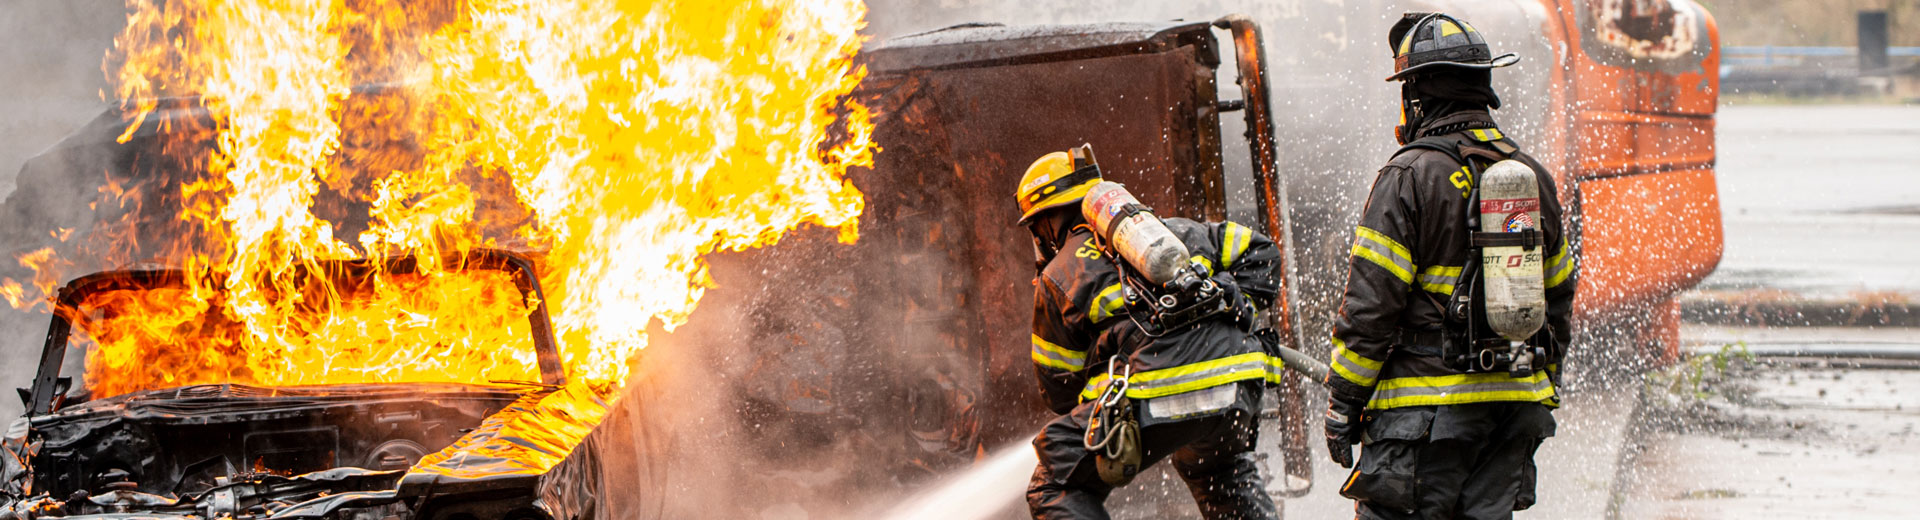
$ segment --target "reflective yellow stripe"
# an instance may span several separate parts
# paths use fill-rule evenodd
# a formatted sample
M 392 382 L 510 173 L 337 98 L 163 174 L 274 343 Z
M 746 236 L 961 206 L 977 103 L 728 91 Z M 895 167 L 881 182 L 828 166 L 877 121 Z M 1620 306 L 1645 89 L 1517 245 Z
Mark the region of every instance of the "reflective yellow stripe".
M 1563 240 L 1558 252 L 1549 258 L 1547 271 L 1548 275 L 1545 284 L 1545 288 L 1553 288 L 1566 281 L 1572 272 L 1572 263 L 1569 259 L 1567 243 Z
M 1064 358 L 1074 360 L 1085 360 L 1087 354 L 1083 352 L 1077 352 L 1048 341 L 1036 335 L 1032 335 L 1031 338 L 1035 348 L 1055 353 Z
M 1221 268 L 1230 268 L 1237 256 L 1241 255 L 1250 244 L 1251 230 L 1233 222 L 1227 222 L 1224 227 L 1224 234 L 1222 242 Z
M 1430 292 L 1447 295 L 1452 295 L 1463 267 L 1433 266 L 1421 270 L 1418 275 L 1418 282 L 1421 288 Z
M 1363 387 L 1371 387 L 1375 385 L 1379 371 L 1385 362 L 1368 359 L 1346 348 L 1345 343 L 1335 336 L 1332 340 L 1334 348 L 1329 365 L 1334 372 L 1350 382 Z
M 1243 226 L 1234 225 L 1241 228 L 1242 232 L 1239 236 L 1235 248 L 1239 255 L 1244 255 L 1250 246 L 1252 238 L 1254 234 L 1252 230 Z
M 1084 367 L 1075 365 L 1045 356 L 1042 352 L 1035 350 L 1030 356 L 1033 363 L 1037 365 L 1059 370 L 1068 371 L 1077 371 Z
M 1114 284 L 1104 289 L 1097 294 L 1089 309 L 1089 319 L 1094 323 L 1098 323 L 1115 316 L 1124 305 L 1124 296 L 1121 284 Z
M 1106 373 L 1099 373 L 1089 378 L 1080 395 L 1081 402 L 1088 401 L 1097 398 L 1104 389 L 1110 378 Z
M 1086 353 L 1070 350 L 1048 341 L 1036 335 L 1032 335 L 1033 352 L 1031 356 L 1034 363 L 1044 366 L 1062 370 L 1077 371 L 1085 367 Z
M 1193 255 L 1190 259 L 1190 261 L 1200 263 L 1206 271 L 1206 276 L 1212 276 L 1215 271 L 1212 261 L 1202 255 Z
M 1264 353 L 1247 353 L 1234 356 L 1180 366 L 1137 373 L 1129 379 L 1136 383 L 1146 383 L 1177 378 L 1226 365 L 1238 363 L 1259 355 L 1260 359 L 1254 360 L 1264 363 Z
M 1233 246 L 1237 241 L 1238 230 L 1239 226 L 1231 222 L 1227 222 L 1224 226 L 1224 234 L 1221 246 L 1221 267 L 1228 268 L 1232 265 L 1233 258 L 1237 253 Z
M 1440 36 L 1445 36 L 1462 33 L 1461 29 L 1456 25 L 1450 22 L 1442 21 L 1438 24 L 1440 32 Z
M 1356 231 L 1356 239 L 1352 252 L 1354 256 L 1366 259 L 1393 273 L 1403 283 L 1411 283 L 1414 266 L 1411 256 L 1407 248 L 1391 238 L 1379 232 L 1364 226 L 1357 226 Z
M 1409 249 L 1402 245 L 1392 238 L 1380 232 L 1364 226 L 1357 226 L 1356 230 L 1356 234 L 1359 238 L 1371 241 L 1382 245 L 1389 249 L 1393 254 L 1410 262 L 1411 256 Z
M 1335 373 L 1352 383 L 1364 387 L 1372 387 L 1376 382 L 1376 378 L 1363 376 L 1355 373 L 1349 368 L 1343 364 L 1337 362 L 1331 366 Z
M 1168 396 L 1246 380 L 1277 380 L 1284 364 L 1261 352 L 1253 352 L 1185 365 L 1136 373 L 1129 378 L 1127 396 L 1136 399 L 1145 399 Z M 1109 381 L 1105 372 L 1091 377 L 1081 393 L 1082 400 L 1091 400 L 1103 393 Z
M 1469 131 L 1477 141 L 1485 142 L 1503 139 L 1503 134 L 1496 128 L 1491 128 L 1487 129 L 1473 129 Z
M 1338 350 L 1343 358 L 1352 363 L 1371 370 L 1380 370 L 1383 366 L 1384 362 L 1370 359 L 1359 355 L 1351 350 L 1346 348 L 1344 344 L 1341 344 Z
M 1283 377 L 1285 374 L 1285 364 L 1283 359 L 1277 356 L 1267 356 L 1267 367 L 1268 373 L 1265 379 L 1271 383 L 1278 384 L 1283 382 Z
M 1428 406 L 1507 401 L 1528 402 L 1541 402 L 1556 407 L 1558 403 L 1554 386 L 1543 370 L 1525 378 L 1514 378 L 1504 373 L 1484 373 L 1437 376 L 1392 378 L 1379 381 L 1368 407 L 1374 409 L 1385 409 L 1413 406 Z
M 1407 269 L 1395 263 L 1390 259 L 1385 257 L 1374 251 L 1363 246 L 1357 244 L 1354 248 L 1352 252 L 1355 256 L 1366 259 L 1386 269 L 1404 283 L 1411 283 L 1411 276 Z

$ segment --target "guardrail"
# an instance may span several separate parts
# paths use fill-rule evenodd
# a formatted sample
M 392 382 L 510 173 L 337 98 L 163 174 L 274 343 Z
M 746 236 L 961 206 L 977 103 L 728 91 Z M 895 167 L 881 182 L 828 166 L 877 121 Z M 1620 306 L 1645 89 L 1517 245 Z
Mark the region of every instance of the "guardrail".
M 1722 62 L 1726 65 L 1770 66 L 1781 65 L 1796 65 L 1804 58 L 1819 58 L 1848 57 L 1857 55 L 1858 51 L 1857 47 L 1843 46 L 1727 46 L 1722 48 Z M 1920 57 L 1920 46 L 1888 47 L 1888 57 Z
M 1739 55 L 1804 56 L 1848 56 L 1855 55 L 1858 51 L 1857 47 L 1843 46 L 1727 46 L 1722 48 L 1722 56 Z M 1909 47 L 1889 47 L 1889 56 L 1920 56 L 1920 47 L 1907 46 Z

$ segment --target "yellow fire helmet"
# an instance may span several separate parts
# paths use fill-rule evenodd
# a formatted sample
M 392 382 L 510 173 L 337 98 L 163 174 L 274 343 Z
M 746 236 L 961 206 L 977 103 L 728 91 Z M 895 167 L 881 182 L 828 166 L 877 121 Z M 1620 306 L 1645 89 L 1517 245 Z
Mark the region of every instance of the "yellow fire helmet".
M 1041 157 L 1030 165 L 1021 179 L 1016 195 L 1019 199 L 1022 216 L 1018 224 L 1025 224 L 1038 213 L 1054 208 L 1079 203 L 1091 187 L 1103 180 L 1089 144 L 1084 144 L 1079 147 L 1068 151 L 1052 152 Z

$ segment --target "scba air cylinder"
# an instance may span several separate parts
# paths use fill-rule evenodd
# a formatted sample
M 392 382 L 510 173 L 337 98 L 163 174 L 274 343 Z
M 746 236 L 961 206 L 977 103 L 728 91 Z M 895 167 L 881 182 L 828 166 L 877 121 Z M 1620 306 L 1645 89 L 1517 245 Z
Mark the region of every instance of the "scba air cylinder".
M 1526 341 L 1544 325 L 1546 311 L 1543 278 L 1544 245 L 1484 246 L 1481 251 L 1485 303 L 1484 307 L 1488 325 L 1495 332 L 1512 341 Z M 1539 189 L 1535 171 L 1520 161 L 1503 160 L 1487 168 L 1481 179 L 1479 217 L 1481 232 L 1512 234 L 1541 230 Z
M 1178 279 L 1189 262 L 1190 254 L 1182 241 L 1160 220 L 1119 183 L 1102 181 L 1091 188 L 1083 200 L 1082 209 L 1084 218 L 1105 241 L 1124 261 L 1142 274 L 1150 283 L 1163 286 Z

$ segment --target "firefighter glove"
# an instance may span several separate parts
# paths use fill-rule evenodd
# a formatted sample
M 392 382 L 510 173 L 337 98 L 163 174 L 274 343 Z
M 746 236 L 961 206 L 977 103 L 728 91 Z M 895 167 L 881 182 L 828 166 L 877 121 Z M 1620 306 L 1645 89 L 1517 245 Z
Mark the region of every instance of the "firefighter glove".
M 1213 279 L 1222 289 L 1227 291 L 1228 306 L 1233 315 L 1235 324 L 1243 331 L 1251 332 L 1258 328 L 1260 324 L 1257 320 L 1257 308 L 1247 294 L 1240 290 L 1239 286 L 1230 276 L 1220 275 Z
M 1324 426 L 1330 458 L 1344 468 L 1351 468 L 1353 464 L 1352 445 L 1359 442 L 1364 426 L 1363 416 L 1364 402 L 1354 403 L 1334 397 L 1329 399 L 1329 406 L 1325 417 Z

